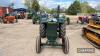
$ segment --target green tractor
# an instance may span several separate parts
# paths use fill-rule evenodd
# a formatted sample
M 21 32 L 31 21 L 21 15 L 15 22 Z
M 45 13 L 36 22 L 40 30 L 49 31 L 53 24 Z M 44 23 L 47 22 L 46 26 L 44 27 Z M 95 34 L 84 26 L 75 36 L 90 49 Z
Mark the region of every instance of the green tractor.
M 30 11 L 27 18 L 30 19 L 32 19 L 32 23 L 34 24 L 38 23 L 36 22 L 39 21 L 40 17 L 34 10 L 32 11 Z
M 38 14 L 34 14 L 32 18 L 32 23 L 35 24 L 40 20 L 40 16 Z
M 43 46 L 61 46 L 64 53 L 67 54 L 68 54 L 69 50 L 69 41 L 67 36 L 66 38 L 66 26 L 64 18 L 59 18 L 60 5 L 59 7 L 58 5 L 58 18 L 53 18 L 45 19 L 41 19 L 40 24 L 40 35 L 41 36 L 37 37 L 36 42 L 36 52 L 39 53 L 41 52 Z M 47 39 L 46 43 L 42 43 L 42 39 L 43 39 L 46 38 Z M 61 43 L 56 42 L 61 39 L 62 40 Z

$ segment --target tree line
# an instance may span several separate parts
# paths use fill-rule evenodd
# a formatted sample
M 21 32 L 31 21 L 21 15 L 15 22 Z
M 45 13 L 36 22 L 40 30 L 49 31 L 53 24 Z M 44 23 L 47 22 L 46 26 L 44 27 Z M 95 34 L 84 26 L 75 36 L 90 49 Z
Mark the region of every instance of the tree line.
M 85 1 L 86 2 L 81 2 L 77 0 L 75 0 L 69 7 L 69 8 L 64 11 L 62 9 L 61 12 L 71 15 L 76 15 L 78 13 L 94 13 L 100 11 L 100 10 L 97 10 L 93 8 L 90 6 L 89 7 L 89 3 Z M 28 9 L 32 10 L 33 8 L 37 13 L 37 11 L 42 10 L 52 14 L 53 13 L 57 12 L 56 11 L 56 8 L 50 9 L 49 9 L 46 7 L 39 5 L 39 1 L 38 3 L 39 0 L 24 0 L 26 1 L 25 5 L 26 5 Z

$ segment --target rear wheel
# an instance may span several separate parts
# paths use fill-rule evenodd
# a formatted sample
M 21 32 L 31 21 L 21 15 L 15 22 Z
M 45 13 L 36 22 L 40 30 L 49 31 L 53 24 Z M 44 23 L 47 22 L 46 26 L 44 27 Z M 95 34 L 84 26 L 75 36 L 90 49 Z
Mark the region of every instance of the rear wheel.
M 70 19 L 68 17 L 67 19 L 67 25 L 71 24 L 70 23 Z
M 33 19 L 32 18 L 32 23 L 35 24 L 37 22 Z
M 33 22 L 34 25 L 36 22 Z
M 66 55 L 67 54 L 69 53 L 69 40 L 67 36 L 67 38 L 63 37 L 65 38 L 62 38 L 62 42 L 63 46 L 62 45 L 63 51 Z
M 65 36 L 66 32 L 66 25 L 65 24 L 61 24 L 60 26 L 60 30 L 59 35 L 60 38 Z
M 40 36 L 41 38 L 45 38 L 46 36 L 46 30 L 45 26 L 47 25 L 44 24 L 40 24 Z
M 41 38 L 39 37 L 37 37 L 36 42 L 36 52 L 39 53 L 41 52 Z

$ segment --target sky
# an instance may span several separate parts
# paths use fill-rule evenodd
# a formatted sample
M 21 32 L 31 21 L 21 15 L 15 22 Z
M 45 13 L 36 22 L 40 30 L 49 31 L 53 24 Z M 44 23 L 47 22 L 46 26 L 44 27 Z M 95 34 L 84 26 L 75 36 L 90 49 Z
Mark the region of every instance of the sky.
M 40 0 L 39 3 L 40 5 L 46 7 L 50 8 L 54 8 L 58 6 L 56 5 L 61 5 L 61 7 L 67 8 L 72 4 L 74 0 Z M 13 2 L 14 4 L 14 8 L 25 8 L 24 1 L 25 0 L 0 0 L 0 6 L 8 6 L 9 4 Z M 94 7 L 98 4 L 100 4 L 100 0 L 81 0 L 81 2 L 86 1 L 88 1 L 90 6 Z
M 40 5 L 51 8 L 54 8 L 58 6 L 56 5 L 61 5 L 61 7 L 63 7 L 68 8 L 73 2 L 74 1 L 76 0 L 41 0 L 39 1 Z M 80 0 L 81 2 L 86 1 L 90 3 L 88 4 L 94 8 L 97 4 L 100 4 L 100 0 Z
M 0 0 L 0 6 L 8 7 L 11 3 L 14 3 L 14 8 L 26 8 L 24 4 L 24 0 Z

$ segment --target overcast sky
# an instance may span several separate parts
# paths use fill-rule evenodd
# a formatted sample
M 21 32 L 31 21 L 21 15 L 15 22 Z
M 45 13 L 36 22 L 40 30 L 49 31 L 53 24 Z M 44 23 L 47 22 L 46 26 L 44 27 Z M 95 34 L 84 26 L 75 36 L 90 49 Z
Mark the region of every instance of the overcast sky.
M 63 7 L 68 8 L 71 4 L 71 2 L 72 4 L 74 0 L 40 0 L 39 3 L 42 7 L 43 6 L 50 8 L 54 8 L 58 6 L 56 5 L 61 5 L 61 7 Z M 25 7 L 24 4 L 24 0 L 0 0 L 0 6 L 7 6 L 11 3 L 13 2 L 14 4 L 14 8 L 24 8 Z M 100 4 L 100 0 L 80 0 L 83 2 L 84 1 L 88 1 L 90 6 L 94 7 L 98 4 Z

